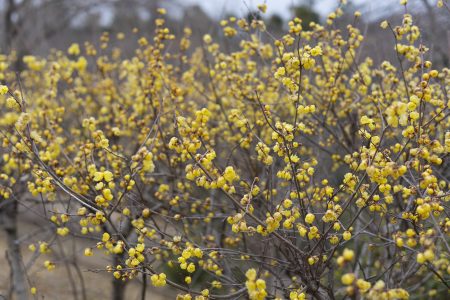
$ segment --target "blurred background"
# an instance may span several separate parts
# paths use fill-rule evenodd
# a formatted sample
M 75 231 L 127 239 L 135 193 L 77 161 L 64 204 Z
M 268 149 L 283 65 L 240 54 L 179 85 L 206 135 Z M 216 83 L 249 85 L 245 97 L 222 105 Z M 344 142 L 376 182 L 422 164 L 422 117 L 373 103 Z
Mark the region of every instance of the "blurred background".
M 21 69 L 21 57 L 29 54 L 47 56 L 51 49 L 66 49 L 74 42 L 82 44 L 87 41 L 93 44 L 99 44 L 102 33 L 107 31 L 112 37 L 123 33 L 125 37 L 118 45 L 118 39 L 111 39 L 110 48 L 119 46 L 125 56 L 133 55 L 137 39 L 142 36 L 151 36 L 154 29 L 154 19 L 158 17 L 157 9 L 163 6 L 167 11 L 167 25 L 177 37 L 181 37 L 186 26 L 192 29 L 192 49 L 199 45 L 204 34 L 210 34 L 214 40 L 225 46 L 237 46 L 240 37 L 230 39 L 224 37 L 219 21 L 230 16 L 243 17 L 248 19 L 259 18 L 266 20 L 267 29 L 274 37 L 281 37 L 287 29 L 287 21 L 294 17 L 302 18 L 305 31 L 311 21 L 326 25 L 326 16 L 339 5 L 338 0 L 132 0 L 0 0 L 0 56 L 15 51 L 19 62 L 14 68 Z M 381 30 L 380 23 L 384 18 L 398 25 L 401 21 L 406 9 L 399 4 L 399 0 L 349 0 L 347 5 L 343 7 L 344 16 L 333 25 L 345 29 L 346 25 L 355 21 L 354 12 L 360 10 L 361 16 L 356 25 L 366 37 L 360 52 L 361 57 L 371 56 L 376 64 L 384 60 L 394 61 L 394 38 L 390 30 Z M 448 7 L 437 8 L 437 0 L 409 0 L 406 10 L 413 15 L 414 22 L 423 30 L 420 42 L 430 47 L 427 59 L 432 61 L 436 68 L 449 67 L 450 49 L 450 11 Z M 91 243 L 67 243 L 61 246 L 61 252 L 72 253 L 71 260 L 80 262 L 83 281 L 90 299 L 108 299 L 111 275 L 103 272 L 100 279 L 92 271 L 105 265 L 104 261 L 94 261 L 84 258 L 80 253 Z M 60 279 L 66 276 L 62 267 L 49 275 L 37 267 L 31 270 L 37 285 L 51 299 L 64 299 L 64 294 L 71 295 L 71 287 L 61 283 Z M 0 297 L 7 294 L 10 289 L 8 263 L 4 250 L 0 250 Z M 19 226 L 20 235 L 32 235 L 34 230 L 41 227 L 33 213 L 22 215 Z M 148 292 L 148 299 L 167 299 L 170 293 L 159 292 L 161 296 Z M 267 14 L 261 15 L 256 6 L 265 2 L 268 6 Z M 6 249 L 5 238 L 0 230 L 0 249 Z M 24 251 L 26 262 L 31 258 L 31 253 Z M 127 289 L 135 292 L 134 283 L 130 283 Z M 129 299 L 137 299 L 139 293 L 135 294 Z M 443 0 L 449 6 L 450 1 Z M 131 33 L 137 30 L 138 34 Z
M 190 27 L 193 31 L 193 46 L 201 41 L 202 34 L 209 33 L 219 42 L 225 40 L 217 20 L 231 16 L 251 18 L 262 18 L 266 20 L 268 30 L 275 36 L 281 36 L 286 28 L 288 20 L 295 16 L 303 18 L 305 29 L 311 20 L 323 24 L 327 15 L 339 5 L 338 0 L 154 0 L 0 0 L 0 52 L 7 53 L 12 49 L 16 50 L 19 57 L 29 54 L 45 55 L 51 48 L 66 49 L 71 43 L 88 41 L 95 44 L 102 32 L 108 32 L 112 35 L 125 32 L 126 38 L 120 43 L 123 53 L 130 55 L 135 45 L 136 36 L 130 35 L 134 27 L 139 29 L 139 36 L 150 36 L 153 30 L 153 20 L 157 15 L 156 11 L 160 6 L 168 10 L 168 26 L 176 35 L 182 32 L 184 27 Z M 335 25 L 344 27 L 354 20 L 354 11 L 359 11 L 363 14 L 357 25 L 367 37 L 362 50 L 364 55 L 369 55 L 376 60 L 389 59 L 393 52 L 393 37 L 388 31 L 378 30 L 381 20 L 386 19 L 399 22 L 405 10 L 398 0 L 348 0 L 348 4 L 344 7 L 345 16 Z M 431 48 L 431 61 L 442 66 L 449 66 L 450 40 L 450 13 L 448 1 L 444 0 L 444 7 L 437 8 L 437 0 L 409 0 L 407 7 L 408 11 L 422 30 L 422 41 Z M 256 6 L 265 2 L 268 6 L 267 13 L 262 16 L 258 13 Z

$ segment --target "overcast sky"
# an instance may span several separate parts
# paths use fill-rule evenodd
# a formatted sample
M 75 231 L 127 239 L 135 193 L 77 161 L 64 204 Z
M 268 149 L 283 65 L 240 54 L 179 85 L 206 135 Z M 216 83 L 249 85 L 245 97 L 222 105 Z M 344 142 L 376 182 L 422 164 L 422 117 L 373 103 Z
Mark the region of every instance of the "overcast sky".
M 227 15 L 227 13 L 232 13 L 239 17 L 247 15 L 249 10 L 256 10 L 258 4 L 266 3 L 268 8 L 266 13 L 266 17 L 276 13 L 286 19 L 292 18 L 292 16 L 289 8 L 293 5 L 296 5 L 308 2 L 308 0 L 175 0 L 168 2 L 167 6 L 168 10 L 172 17 L 182 17 L 183 13 L 183 9 L 192 5 L 200 5 L 207 14 L 214 18 L 219 19 Z M 400 9 L 399 0 L 347 0 L 362 12 L 364 17 L 374 20 L 379 18 L 389 12 Z M 338 7 L 339 0 L 316 0 L 315 10 L 323 17 L 334 10 Z M 113 20 L 113 16 L 108 9 L 101 7 L 97 7 L 100 14 L 100 24 L 105 26 L 110 24 Z M 144 19 L 150 16 L 142 10 L 142 18 Z M 163 0 L 161 3 L 165 6 Z
M 207 13 L 214 17 L 219 18 L 223 15 L 223 12 L 233 12 L 238 15 L 246 15 L 248 11 L 248 7 L 255 9 L 257 5 L 267 2 L 266 3 L 268 7 L 267 14 L 270 15 L 276 13 L 286 18 L 290 17 L 289 7 L 295 4 L 303 3 L 307 1 L 291 0 L 219 0 L 184 0 L 180 1 L 186 5 L 193 4 L 197 4 L 201 5 Z M 317 0 L 315 8 L 321 15 L 325 15 L 333 10 L 337 7 L 338 0 Z M 370 0 L 352 0 L 356 4 L 367 3 L 369 6 L 376 1 Z M 399 0 L 390 0 L 394 2 Z

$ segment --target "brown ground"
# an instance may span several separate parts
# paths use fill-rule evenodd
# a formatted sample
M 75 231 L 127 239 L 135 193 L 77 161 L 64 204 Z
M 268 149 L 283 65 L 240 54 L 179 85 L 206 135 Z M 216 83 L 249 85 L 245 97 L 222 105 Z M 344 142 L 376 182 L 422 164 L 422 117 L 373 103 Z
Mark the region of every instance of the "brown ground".
M 91 257 L 85 257 L 83 254 L 85 248 L 95 246 L 95 240 L 91 243 L 85 240 L 79 240 L 75 243 L 73 239 L 69 238 L 61 238 L 60 243 L 67 258 L 65 260 L 61 258 L 61 251 L 56 241 L 53 247 L 57 250 L 50 254 L 44 255 L 36 260 L 28 272 L 30 285 L 36 287 L 38 291 L 36 299 L 43 299 L 47 300 L 58 299 L 67 299 L 82 300 L 81 293 L 81 285 L 78 273 L 82 275 L 85 285 L 86 297 L 88 300 L 97 299 L 111 299 L 111 286 L 112 274 L 104 272 L 94 272 L 95 269 L 104 269 L 106 265 L 110 263 L 105 255 L 100 253 Z M 8 292 L 10 284 L 10 270 L 6 254 L 6 240 L 5 233 L 0 230 L 0 299 L 8 299 Z M 153 288 L 148 280 L 147 288 L 146 299 L 156 300 L 169 299 L 173 299 L 173 293 L 167 290 Z M 33 233 L 39 226 L 29 221 L 27 222 L 22 221 L 19 226 L 20 236 L 30 236 L 31 241 L 36 241 L 40 238 Z M 125 294 L 127 299 L 141 299 L 141 286 L 137 280 L 128 283 Z M 23 242 L 22 251 L 24 264 L 27 265 L 33 257 L 33 253 L 28 250 L 29 241 Z M 57 263 L 56 269 L 49 271 L 43 266 L 43 262 L 48 259 Z M 64 261 L 72 261 L 77 260 L 79 267 L 79 272 L 74 267 L 64 263 Z M 68 268 L 74 284 L 70 283 Z M 74 291 L 75 284 L 78 297 L 76 297 Z

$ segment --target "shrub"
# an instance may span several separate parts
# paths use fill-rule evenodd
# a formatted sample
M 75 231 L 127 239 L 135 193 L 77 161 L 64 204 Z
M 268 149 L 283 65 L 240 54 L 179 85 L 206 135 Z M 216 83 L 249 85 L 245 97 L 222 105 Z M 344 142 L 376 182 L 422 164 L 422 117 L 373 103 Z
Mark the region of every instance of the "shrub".
M 303 30 L 300 18 L 289 21 L 289 32 L 277 41 L 267 34 L 262 20 L 229 19 L 222 22 L 225 36 L 239 42 L 238 50 L 225 52 L 211 36 L 205 35 L 202 47 L 191 49 L 188 28 L 179 40 L 165 27 L 163 17 L 156 19 L 157 27 L 152 41 L 140 37 L 134 56 L 126 59 L 118 47 L 107 51 L 111 36 L 103 34 L 99 48 L 87 43 L 82 47 L 74 43 L 67 52 L 55 51 L 45 58 L 29 56 L 23 58 L 26 68 L 17 78 L 9 66 L 13 64 L 14 55 L 2 56 L 1 71 L 3 106 L 1 113 L 2 153 L 1 194 L 3 198 L 43 206 L 56 234 L 61 236 L 80 235 L 97 241 L 84 251 L 86 256 L 109 255 L 115 263 L 105 267 L 116 279 L 130 280 L 144 274 L 144 285 L 169 286 L 180 291 L 179 299 L 279 298 L 302 299 L 308 298 L 327 299 L 346 296 L 373 299 L 407 299 L 411 293 L 424 296 L 447 293 L 450 273 L 448 235 L 450 221 L 448 217 L 450 131 L 448 89 L 450 81 L 449 69 L 435 70 L 427 59 L 428 47 L 419 44 L 420 32 L 407 13 L 398 27 L 383 21 L 382 26 L 391 34 L 398 61 L 374 64 L 371 58 L 360 59 L 359 50 L 364 37 L 356 25 L 348 25 L 345 31 L 337 30 L 332 23 L 343 12 L 339 9 L 328 17 L 326 25 L 308 24 L 311 30 Z M 52 244 L 34 239 L 30 248 L 46 256 Z M 59 265 L 46 258 L 44 265 L 50 270 Z

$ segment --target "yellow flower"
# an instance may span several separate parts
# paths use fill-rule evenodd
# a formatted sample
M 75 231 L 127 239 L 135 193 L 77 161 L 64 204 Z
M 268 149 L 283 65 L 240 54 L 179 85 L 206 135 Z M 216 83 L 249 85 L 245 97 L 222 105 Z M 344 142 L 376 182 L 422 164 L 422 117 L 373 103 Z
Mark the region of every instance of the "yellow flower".
M 311 55 L 313 56 L 317 56 L 322 55 L 322 48 L 319 46 L 317 46 L 313 48 L 310 51 Z
M 4 85 L 0 85 L 0 95 L 3 95 L 7 94 L 9 90 L 7 86 Z
M 44 263 L 44 265 L 47 269 L 47 270 L 51 271 L 51 270 L 55 269 L 56 265 L 55 264 L 48 260 L 47 259 Z
M 425 259 L 428 261 L 432 261 L 435 257 L 434 252 L 430 249 L 426 249 L 428 250 L 425 250 L 423 254 Z
M 111 201 L 114 197 L 110 189 L 108 188 L 104 189 L 103 188 L 102 193 L 103 197 L 108 201 Z
M 345 231 L 343 234 L 343 239 L 347 241 L 350 240 L 352 235 L 351 234 L 349 231 Z
M 191 273 L 195 272 L 195 268 L 196 269 L 194 264 L 192 263 L 191 263 L 188 265 L 186 270 L 190 273 Z
M 311 213 L 308 213 L 305 217 L 305 221 L 306 223 L 311 224 L 313 223 L 315 219 L 315 215 Z
M 343 256 L 345 260 L 350 261 L 352 261 L 354 257 L 354 251 L 349 249 L 345 248 L 343 252 Z
M 103 172 L 96 172 L 95 171 L 93 180 L 97 182 L 103 180 L 104 174 Z
M 158 14 L 165 15 L 167 13 L 166 9 L 162 8 L 158 8 L 157 10 Z
M 346 273 L 348 274 L 344 274 L 341 278 L 341 282 L 345 285 L 350 285 L 354 282 L 355 278 L 355 275 L 352 273 Z
M 102 238 L 102 242 L 107 242 L 110 238 L 110 234 L 106 232 L 104 234 L 103 232 Z
M 106 172 L 103 172 L 103 179 L 107 182 L 109 182 L 113 180 L 113 176 L 112 172 L 108 171 L 104 171 Z
M 252 269 L 247 270 L 246 275 L 247 279 L 252 281 L 256 280 L 257 273 L 255 269 L 252 268 Z
M 85 248 L 84 253 L 85 256 L 92 256 L 93 254 L 93 252 L 91 248 Z
M 358 279 L 356 283 L 356 284 L 361 292 L 362 293 L 366 293 L 371 287 L 371 283 L 366 281 L 362 279 Z
M 75 56 L 80 54 L 80 48 L 78 44 L 77 43 L 73 43 L 68 49 L 68 54 L 72 55 L 76 55 Z
M 268 6 L 264 3 L 265 4 L 261 4 L 257 6 L 259 10 L 263 13 L 266 13 L 267 7 Z
M 224 179 L 231 183 L 232 182 L 237 178 L 237 176 L 235 172 L 233 167 L 231 166 L 227 166 L 223 174 Z
M 166 285 L 166 275 L 163 273 L 159 273 L 161 274 L 153 274 L 150 278 L 153 285 L 153 286 L 157 287 L 161 287 Z
M 417 262 L 420 264 L 424 264 L 426 262 L 426 258 L 423 253 L 418 253 L 417 256 Z

